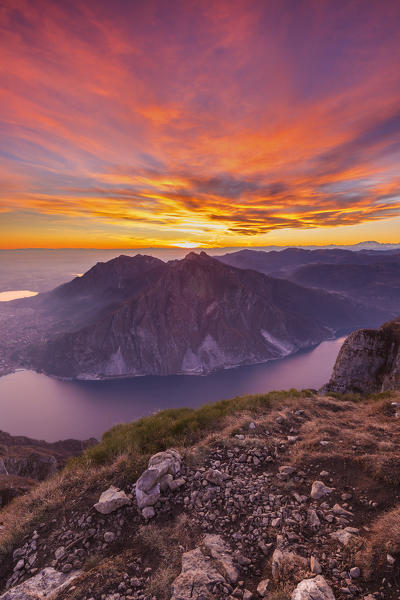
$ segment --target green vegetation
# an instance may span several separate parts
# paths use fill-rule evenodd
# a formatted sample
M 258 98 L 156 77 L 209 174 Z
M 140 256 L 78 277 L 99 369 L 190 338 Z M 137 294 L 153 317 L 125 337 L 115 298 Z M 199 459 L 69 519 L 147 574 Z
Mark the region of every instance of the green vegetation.
M 117 425 L 104 434 L 100 443 L 88 449 L 78 461 L 84 462 L 88 461 L 93 464 L 102 465 L 109 463 L 119 455 L 127 453 L 131 455 L 149 455 L 170 447 L 179 446 L 190 446 L 198 441 L 209 432 L 218 430 L 224 418 L 243 411 L 253 413 L 271 407 L 274 403 L 282 401 L 289 397 L 296 398 L 309 397 L 313 394 L 308 390 L 299 391 L 292 389 L 288 391 L 276 391 L 264 394 L 241 396 L 232 399 L 204 405 L 198 409 L 181 408 L 165 410 L 131 423 Z

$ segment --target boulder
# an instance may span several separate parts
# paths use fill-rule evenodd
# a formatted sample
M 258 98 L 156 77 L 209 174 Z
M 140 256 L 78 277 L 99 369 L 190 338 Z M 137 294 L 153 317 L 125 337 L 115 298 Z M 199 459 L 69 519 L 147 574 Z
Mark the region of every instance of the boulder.
M 210 534 L 205 536 L 202 545 L 205 551 L 213 560 L 217 568 L 231 584 L 235 584 L 238 580 L 239 574 L 233 563 L 232 556 L 228 547 L 219 535 Z
M 346 528 L 338 530 L 337 531 L 330 534 L 332 538 L 333 537 L 336 538 L 342 545 L 347 546 L 354 536 L 358 534 L 358 529 L 350 527 L 346 527 Z
M 313 578 L 302 580 L 297 586 L 291 596 L 291 600 L 335 600 L 333 592 L 323 576 L 319 575 Z
M 226 583 L 224 578 L 214 566 L 210 558 L 206 557 L 202 552 L 200 548 L 195 549 L 184 553 L 182 557 L 182 568 L 181 573 L 175 580 L 172 585 L 172 591 L 171 600 L 191 600 L 210 599 L 214 597 L 212 591 L 215 585 Z
M 229 547 L 225 543 L 219 535 L 210 534 L 205 536 L 200 547 L 194 549 L 183 554 L 182 559 L 182 567 L 180 575 L 176 578 L 172 585 L 172 593 L 171 600 L 211 600 L 215 598 L 215 588 L 228 586 L 237 582 L 239 574 L 233 564 L 232 558 Z
M 112 486 L 101 494 L 98 502 L 93 507 L 100 513 L 105 515 L 113 512 L 119 508 L 129 503 L 130 501 L 128 497 L 124 492 L 113 486 Z
M 286 569 L 301 571 L 308 571 L 308 562 L 306 558 L 302 557 L 295 553 L 277 548 L 274 552 L 272 556 L 271 563 L 271 568 L 273 577 L 279 577 L 283 575 Z
M 142 511 L 148 507 L 153 507 L 159 499 L 162 491 L 166 491 L 168 489 L 175 490 L 182 484 L 179 479 L 179 484 L 174 485 L 175 477 L 180 474 L 181 464 L 181 458 L 178 452 L 172 449 L 160 452 L 152 456 L 149 460 L 148 467 L 142 474 L 136 482 L 135 491 L 136 498 L 139 510 Z M 145 511 L 148 519 L 152 511 Z
M 317 500 L 324 496 L 333 492 L 335 488 L 330 488 L 326 486 L 323 482 L 319 481 L 315 481 L 313 482 L 311 491 L 310 496 L 312 499 Z
M 22 583 L 10 589 L 0 596 L 0 600 L 43 600 L 41 599 L 51 600 L 64 588 L 81 574 L 81 571 L 76 571 L 65 574 L 50 567 L 47 567 L 34 576 L 26 580 Z

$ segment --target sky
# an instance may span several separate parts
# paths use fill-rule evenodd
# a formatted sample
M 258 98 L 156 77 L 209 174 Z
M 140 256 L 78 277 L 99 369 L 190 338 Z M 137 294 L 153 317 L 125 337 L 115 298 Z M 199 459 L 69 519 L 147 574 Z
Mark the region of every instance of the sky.
M 400 1 L 392 0 L 56 0 L 0 0 L 0 248 L 41 247 L 88 247 L 107 248 L 282 245 L 295 244 L 355 243 L 371 239 L 383 242 L 400 242 Z

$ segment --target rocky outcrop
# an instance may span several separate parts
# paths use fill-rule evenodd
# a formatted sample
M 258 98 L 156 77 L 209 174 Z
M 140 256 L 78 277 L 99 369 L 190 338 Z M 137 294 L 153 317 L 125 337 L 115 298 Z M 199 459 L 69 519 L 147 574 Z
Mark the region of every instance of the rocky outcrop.
M 51 443 L 22 436 L 12 436 L 8 433 L 0 431 L 0 506 L 4 506 L 15 497 L 27 491 L 38 482 L 48 478 L 64 466 L 69 458 L 80 455 L 86 447 L 98 441 L 94 439 L 85 441 L 73 440 L 68 440 Z
M 201 546 L 183 554 L 182 559 L 182 569 L 180 574 L 173 583 L 171 600 L 210 600 L 217 597 L 218 593 L 226 592 L 231 589 L 229 584 L 236 584 L 239 574 L 233 563 L 232 556 L 229 548 L 219 535 L 206 535 Z
M 400 319 L 382 326 L 379 330 L 362 329 L 354 332 L 346 339 L 338 355 L 333 371 L 331 379 L 324 389 L 327 393 L 331 392 L 342 393 L 350 392 L 359 393 L 374 393 L 389 390 L 400 390 Z
M 301 581 L 292 594 L 291 600 L 336 600 L 332 590 L 322 575 L 319 575 L 311 579 L 306 579 Z
M 28 451 L 28 454 L 24 456 L 4 456 L 0 458 L 0 474 L 15 475 L 22 477 L 28 477 L 40 481 L 45 479 L 57 471 L 57 461 L 55 457 L 51 455 L 47 455 L 32 451 Z
M 59 592 L 80 575 L 80 571 L 71 572 L 67 574 L 58 571 L 51 567 L 47 567 L 34 576 L 26 580 L 22 583 L 10 589 L 0 596 L 0 600 L 51 600 L 56 597 Z
M 84 299 L 90 304 L 91 316 L 84 328 L 72 327 L 65 333 L 56 336 L 39 346 L 32 347 L 27 362 L 29 366 L 57 376 L 87 379 L 124 377 L 141 375 L 202 374 L 225 368 L 262 362 L 282 357 L 327 339 L 338 329 L 359 327 L 370 323 L 365 312 L 353 302 L 338 295 L 302 287 L 294 283 L 280 279 L 275 279 L 254 271 L 237 269 L 219 262 L 203 253 L 199 255 L 191 253 L 185 259 L 158 266 L 136 277 L 134 287 L 125 282 L 119 298 L 117 288 L 113 288 L 113 302 L 97 311 L 97 286 Z M 82 283 L 78 281 L 69 292 L 74 292 Z M 71 296 L 69 294 L 66 310 L 70 309 Z
M 172 449 L 153 455 L 149 460 L 148 468 L 144 471 L 135 484 L 135 491 L 138 508 L 146 519 L 152 518 L 155 514 L 154 506 L 158 501 L 162 493 L 168 489 L 174 491 L 185 483 L 185 479 L 176 477 L 179 475 L 181 467 L 181 457 L 179 453 Z

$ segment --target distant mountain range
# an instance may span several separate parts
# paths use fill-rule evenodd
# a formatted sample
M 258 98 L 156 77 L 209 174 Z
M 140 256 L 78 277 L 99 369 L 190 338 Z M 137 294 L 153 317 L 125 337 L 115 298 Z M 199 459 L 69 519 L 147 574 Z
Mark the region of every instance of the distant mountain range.
M 400 298 L 400 250 L 381 251 L 365 250 L 357 252 L 338 249 L 308 250 L 297 248 L 291 248 L 278 252 L 274 251 L 268 252 L 249 250 L 243 250 L 216 257 L 221 261 L 237 268 L 256 270 L 265 274 L 290 280 L 306 287 L 338 293 L 361 304 L 366 308 L 383 312 L 386 320 L 395 317 L 399 314 Z
M 99 263 L 84 274 L 50 292 L 19 302 L 53 321 L 45 342 L 31 344 L 22 361 L 25 365 L 57 376 L 88 379 L 181 373 L 197 374 L 240 365 L 259 363 L 278 358 L 317 344 L 339 332 L 350 331 L 362 326 L 375 326 L 385 318 L 385 311 L 365 306 L 355 299 L 320 289 L 312 289 L 281 278 L 272 277 L 252 269 L 244 269 L 226 264 L 227 256 L 218 260 L 203 253 L 197 254 L 192 252 L 183 259 L 166 262 L 140 254 L 134 257 L 121 256 L 105 263 Z M 303 264 L 291 250 L 278 253 L 286 269 L 288 257 L 297 264 Z M 280 261 L 272 254 L 253 252 L 257 255 L 273 256 L 271 267 L 275 271 Z M 296 250 L 309 258 L 313 252 Z

